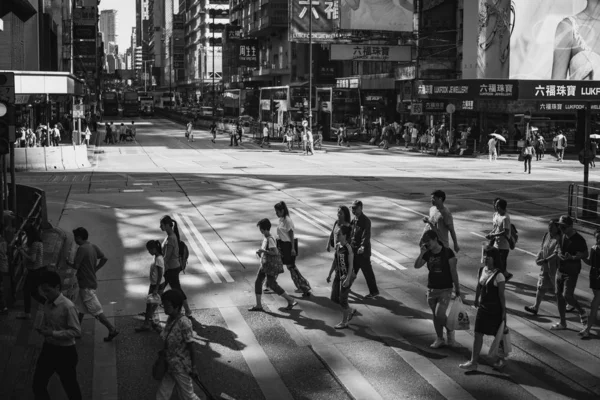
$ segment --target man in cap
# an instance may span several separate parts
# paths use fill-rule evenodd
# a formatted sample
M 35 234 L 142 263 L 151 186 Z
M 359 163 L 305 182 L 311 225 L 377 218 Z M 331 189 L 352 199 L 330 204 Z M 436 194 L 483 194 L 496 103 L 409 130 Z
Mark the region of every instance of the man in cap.
M 566 302 L 573 307 L 579 312 L 581 323 L 587 327 L 587 315 L 574 296 L 574 292 L 577 282 L 578 276 L 581 270 L 581 260 L 588 258 L 588 250 L 586 241 L 573 227 L 573 220 L 568 216 L 564 215 L 560 217 L 558 224 L 562 234 L 559 240 L 559 245 L 556 252 L 559 260 L 559 265 L 556 277 L 556 294 L 560 321 L 551 327 L 552 330 L 562 330 L 566 329 Z
M 351 225 L 352 229 L 351 234 L 351 244 L 354 254 L 354 266 L 355 276 L 361 268 L 362 270 L 370 292 L 365 298 L 372 299 L 377 297 L 379 293 L 370 259 L 371 255 L 371 245 L 370 241 L 371 233 L 371 221 L 363 212 L 363 203 L 359 200 L 355 200 L 352 205 L 352 212 L 354 215 Z

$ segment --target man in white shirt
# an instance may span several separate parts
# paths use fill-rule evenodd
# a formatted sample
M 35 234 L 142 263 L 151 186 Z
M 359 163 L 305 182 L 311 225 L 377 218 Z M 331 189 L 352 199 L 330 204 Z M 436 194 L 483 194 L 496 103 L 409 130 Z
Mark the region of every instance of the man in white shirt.
M 270 147 L 269 138 L 269 129 L 267 123 L 265 123 L 262 132 L 262 142 L 260 146 L 261 148 L 265 145 L 267 145 L 269 147 Z
M 306 155 L 308 155 L 309 150 L 310 151 L 310 155 L 314 155 L 314 144 L 313 135 L 311 130 L 307 128 L 305 128 L 306 139 L 305 154 Z
M 52 130 L 51 138 L 54 146 L 59 146 L 60 141 L 61 139 L 60 130 L 59 130 L 57 125 L 55 124 L 53 129 Z
M 498 160 L 497 159 L 497 148 L 496 150 L 497 141 L 493 136 L 488 142 L 489 156 L 489 160 L 490 162 Z
M 451 213 L 444 204 L 446 197 L 445 191 L 437 190 L 431 193 L 431 202 L 432 206 L 429 212 L 429 217 L 423 218 L 423 221 L 426 225 L 425 230 L 434 230 L 437 234 L 444 247 L 449 248 L 449 234 L 451 235 L 454 245 L 454 250 L 457 254 L 460 249 L 458 243 L 453 223 L 453 217 Z
M 556 137 L 556 149 L 557 161 L 559 162 L 563 162 L 564 153 L 565 149 L 567 146 L 567 140 L 562 131 L 559 131 L 559 133 Z

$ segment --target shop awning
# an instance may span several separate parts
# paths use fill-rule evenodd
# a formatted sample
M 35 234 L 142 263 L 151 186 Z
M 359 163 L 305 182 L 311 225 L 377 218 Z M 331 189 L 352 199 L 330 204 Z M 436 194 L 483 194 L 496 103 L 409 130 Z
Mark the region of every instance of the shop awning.
M 65 72 L 24 71 L 0 71 L 1 72 L 10 72 L 14 73 L 15 79 L 15 97 L 35 95 L 68 95 L 83 96 L 85 83 L 69 73 Z

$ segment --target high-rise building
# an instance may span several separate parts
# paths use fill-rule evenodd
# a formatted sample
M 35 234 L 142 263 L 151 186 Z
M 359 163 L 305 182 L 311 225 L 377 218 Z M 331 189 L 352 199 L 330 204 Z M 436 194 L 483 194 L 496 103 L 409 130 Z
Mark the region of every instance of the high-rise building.
M 149 44 L 150 40 L 149 36 L 150 16 L 150 0 L 136 0 L 136 45 L 141 47 L 141 57 L 143 61 L 147 61 L 149 58 Z M 143 66 L 140 66 L 140 70 L 136 68 L 136 76 L 141 77 Z
M 99 28 L 103 35 L 104 47 L 106 53 L 108 53 L 108 43 L 117 41 L 117 10 L 103 10 L 100 15 L 100 19 Z

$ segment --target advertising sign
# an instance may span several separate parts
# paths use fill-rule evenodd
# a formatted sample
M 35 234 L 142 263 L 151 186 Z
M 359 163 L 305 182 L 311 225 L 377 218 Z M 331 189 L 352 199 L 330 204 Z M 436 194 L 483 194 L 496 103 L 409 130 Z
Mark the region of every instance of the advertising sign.
M 413 0 L 392 1 L 354 0 L 339 0 L 340 4 L 340 24 L 342 29 L 351 30 L 369 30 L 380 31 L 413 32 L 413 13 L 414 9 Z
M 339 32 L 339 0 L 290 0 L 290 19 L 289 40 L 293 42 L 308 42 L 310 33 L 309 25 L 310 19 L 310 14 L 312 11 L 312 41 L 316 43 L 331 43 L 350 34 Z
M 513 0 L 514 10 L 514 25 L 510 43 L 510 79 L 581 80 L 600 80 L 600 50 L 597 39 L 600 28 L 600 7 L 592 6 L 597 1 L 579 0 Z
M 411 46 L 398 46 L 350 44 L 331 44 L 331 60 L 375 61 L 384 61 L 407 62 L 411 61 Z
M 500 98 L 509 99 L 518 99 L 519 89 L 518 81 L 508 80 L 490 80 L 474 79 L 476 80 L 444 81 L 419 81 L 417 84 L 417 96 L 420 98 L 452 98 L 469 100 L 478 99 Z
M 405 81 L 412 80 L 416 78 L 416 66 L 417 65 L 413 64 L 412 65 L 400 66 L 395 68 L 394 71 L 394 75 L 396 80 L 399 81 Z
M 600 85 L 594 82 L 586 81 L 550 81 L 546 82 L 540 81 L 530 81 L 519 81 L 519 90 L 521 99 L 551 100 L 568 101 L 596 101 L 600 100 Z
M 360 87 L 360 78 L 358 77 L 351 77 L 349 78 L 336 78 L 336 87 L 339 88 L 347 89 L 358 88 Z
M 258 67 L 259 63 L 258 58 L 259 51 L 258 50 L 258 44 L 257 40 L 241 40 L 238 42 L 236 42 L 236 47 L 238 48 L 238 52 L 239 66 L 244 66 L 252 68 Z
M 422 115 L 423 113 L 423 103 L 413 102 L 411 105 L 411 115 Z

